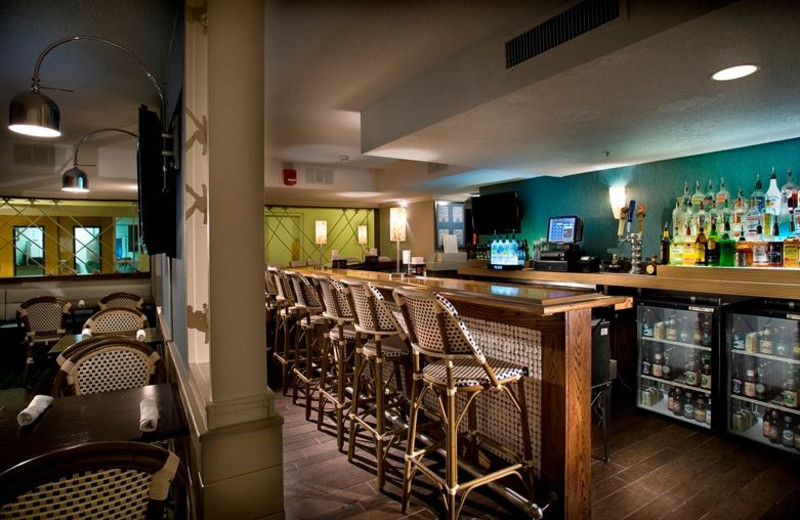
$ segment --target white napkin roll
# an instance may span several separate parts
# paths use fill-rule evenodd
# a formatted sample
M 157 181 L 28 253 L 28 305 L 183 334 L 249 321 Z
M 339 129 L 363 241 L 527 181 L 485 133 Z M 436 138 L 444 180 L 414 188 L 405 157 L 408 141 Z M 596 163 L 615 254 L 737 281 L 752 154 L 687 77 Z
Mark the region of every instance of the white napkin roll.
M 138 329 L 135 334 L 136 341 L 137 340 L 143 342 L 146 338 L 146 334 L 144 330 L 142 329 Z
M 36 395 L 28 406 L 17 415 L 17 421 L 20 426 L 26 426 L 32 424 L 47 408 L 53 400 L 53 397 L 44 395 Z
M 92 336 L 92 332 L 90 329 L 86 328 L 83 328 L 81 334 L 82 338 L 86 339 L 91 337 Z
M 158 408 L 154 399 L 148 398 L 140 401 L 140 416 L 139 429 L 143 432 L 151 432 L 157 429 L 159 414 Z

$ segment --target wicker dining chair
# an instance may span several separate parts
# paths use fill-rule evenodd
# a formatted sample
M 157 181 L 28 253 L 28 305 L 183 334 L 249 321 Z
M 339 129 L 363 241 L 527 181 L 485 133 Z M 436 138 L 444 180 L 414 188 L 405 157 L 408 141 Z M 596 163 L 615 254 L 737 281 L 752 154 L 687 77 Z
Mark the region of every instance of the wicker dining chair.
M 527 368 L 510 362 L 486 358 L 451 303 L 443 296 L 424 290 L 398 287 L 394 291 L 394 298 L 404 317 L 413 351 L 414 373 L 403 486 L 402 507 L 405 512 L 409 502 L 412 481 L 416 472 L 420 471 L 441 488 L 447 508 L 447 518 L 455 520 L 470 492 L 477 487 L 511 475 L 518 477 L 532 497 L 533 481 L 532 450 L 523 381 Z M 478 433 L 475 399 L 485 391 L 498 391 L 507 395 L 519 413 L 524 453 L 520 455 Z M 459 439 L 459 424 L 467 416 L 468 447 L 467 454 L 477 461 L 479 448 L 485 446 L 495 453 L 503 453 L 510 463 L 466 482 L 461 482 L 458 475 Z M 438 418 L 445 432 L 445 440 L 417 449 L 415 444 L 419 411 L 428 392 L 433 392 L 443 416 Z M 441 476 L 430 466 L 423 463 L 431 453 L 443 447 L 446 453 L 445 476 Z M 460 393 L 466 398 L 463 411 L 456 410 Z M 422 368 L 420 356 L 427 358 L 428 363 Z
M 26 364 L 23 379 L 27 379 L 28 366 L 34 363 L 34 350 L 37 345 L 47 345 L 56 343 L 66 332 L 66 319 L 72 315 L 72 307 L 69 302 L 52 296 L 42 296 L 27 300 L 18 307 L 17 314 L 25 329 L 25 342 L 27 346 L 27 353 Z
M 121 390 L 146 386 L 163 381 L 164 368 L 160 355 L 148 345 L 122 336 L 109 336 L 101 338 L 90 338 L 70 347 L 59 361 L 60 366 L 54 381 L 52 393 L 54 397 L 69 395 L 80 395 Z
M 115 292 L 105 296 L 98 301 L 98 306 L 101 311 L 110 308 L 122 308 L 142 310 L 144 302 L 143 298 L 137 294 L 122 292 Z
M 385 464 L 389 449 L 395 441 L 399 441 L 405 430 L 405 424 L 391 424 L 387 417 L 393 410 L 405 415 L 407 392 L 403 392 L 402 371 L 406 371 L 406 383 L 410 375 L 410 350 L 405 341 L 403 331 L 378 290 L 370 284 L 359 280 L 343 279 L 342 284 L 347 290 L 349 304 L 355 317 L 355 329 L 357 333 L 355 361 L 355 372 L 353 378 L 353 395 L 351 403 L 348 451 L 348 461 L 353 459 L 358 428 L 364 428 L 374 440 L 377 465 L 377 486 L 382 490 L 385 480 Z M 383 369 L 385 362 L 392 362 L 392 368 L 387 377 Z M 393 377 L 397 388 L 393 391 L 388 385 Z
M 148 321 L 146 316 L 139 310 L 126 308 L 111 308 L 97 312 L 85 322 L 84 328 L 89 330 L 94 334 L 100 334 L 132 331 L 143 329 L 148 327 Z
M 21 463 L 0 474 L 0 517 L 27 519 L 50 518 L 90 518 L 95 519 L 164 518 L 167 508 L 172 509 L 166 516 L 178 519 L 188 518 L 190 513 L 188 487 L 185 466 L 177 455 L 158 446 L 141 442 L 118 441 L 84 443 L 44 454 Z
M 325 351 L 322 356 L 321 379 L 319 386 L 319 398 L 317 422 L 318 430 L 322 427 L 325 403 L 330 402 L 334 407 L 337 432 L 337 447 L 341 451 L 343 447 L 344 435 L 344 411 L 349 405 L 346 394 L 346 386 L 349 378 L 356 339 L 353 313 L 348 302 L 345 288 L 336 280 L 321 274 L 314 274 L 310 276 L 320 287 L 324 308 L 323 316 L 329 321 L 328 341 L 325 345 Z
M 274 280 L 277 293 L 276 299 L 277 310 L 275 316 L 273 359 L 280 364 L 282 377 L 281 382 L 283 395 L 287 395 L 289 389 L 294 383 L 292 379 L 294 353 L 297 343 L 297 337 L 299 330 L 296 326 L 298 314 L 298 309 L 294 295 L 294 290 L 290 281 L 286 276 L 285 272 L 271 265 L 268 270 Z

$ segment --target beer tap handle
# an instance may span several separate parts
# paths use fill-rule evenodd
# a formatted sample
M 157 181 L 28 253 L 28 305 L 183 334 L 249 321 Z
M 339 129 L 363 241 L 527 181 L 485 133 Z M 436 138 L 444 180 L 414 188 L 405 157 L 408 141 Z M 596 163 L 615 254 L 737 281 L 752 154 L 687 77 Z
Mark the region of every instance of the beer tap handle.
M 637 233 L 642 235 L 643 231 L 643 222 L 646 215 L 646 204 L 639 204 L 637 211 Z
M 621 241 L 624 237 L 625 225 L 627 219 L 628 211 L 628 207 L 622 207 L 619 211 L 618 232 L 618 236 Z
M 627 217 L 625 231 L 625 235 L 629 234 L 631 229 L 631 225 L 635 208 L 635 200 L 631 199 L 627 212 Z

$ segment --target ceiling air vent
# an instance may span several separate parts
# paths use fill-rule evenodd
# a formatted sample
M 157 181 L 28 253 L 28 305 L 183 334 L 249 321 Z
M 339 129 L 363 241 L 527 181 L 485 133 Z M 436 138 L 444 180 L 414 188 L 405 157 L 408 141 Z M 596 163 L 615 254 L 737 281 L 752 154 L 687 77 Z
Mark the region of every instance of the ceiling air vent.
M 31 144 L 25 144 L 15 143 L 13 146 L 13 165 L 18 166 L 49 167 L 55 167 L 56 157 L 55 159 L 56 151 L 55 147 L 51 145 Z
M 305 179 L 307 184 L 328 185 L 333 185 L 333 170 L 324 168 L 305 168 Z
M 585 0 L 579 2 L 571 7 L 531 29 L 519 35 L 505 43 L 506 67 L 508 69 L 620 17 L 622 0 Z

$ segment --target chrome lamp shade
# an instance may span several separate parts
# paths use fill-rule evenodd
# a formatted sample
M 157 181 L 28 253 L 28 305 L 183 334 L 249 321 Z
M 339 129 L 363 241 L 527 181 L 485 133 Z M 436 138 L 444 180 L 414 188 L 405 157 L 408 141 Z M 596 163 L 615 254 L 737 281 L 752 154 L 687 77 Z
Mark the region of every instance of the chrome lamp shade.
M 62 190 L 64 191 L 81 193 L 82 192 L 88 192 L 88 179 L 86 173 L 77 167 L 73 167 L 65 172 L 62 177 Z
M 60 112 L 55 102 L 37 90 L 32 90 L 16 95 L 11 102 L 9 112 L 9 130 L 22 134 L 37 137 L 57 137 L 61 136 L 60 127 Z

